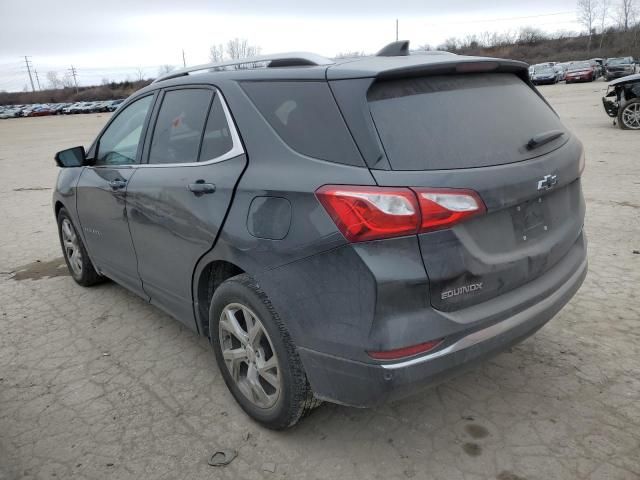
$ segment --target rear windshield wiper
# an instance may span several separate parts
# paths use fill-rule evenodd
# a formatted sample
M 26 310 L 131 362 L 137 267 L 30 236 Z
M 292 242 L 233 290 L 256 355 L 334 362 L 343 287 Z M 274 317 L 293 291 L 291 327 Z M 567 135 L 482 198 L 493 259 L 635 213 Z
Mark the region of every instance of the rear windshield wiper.
M 526 146 L 528 150 L 532 150 L 544 145 L 563 136 L 565 132 L 558 130 L 552 130 L 552 131 L 541 133 L 532 137 L 529 141 Z

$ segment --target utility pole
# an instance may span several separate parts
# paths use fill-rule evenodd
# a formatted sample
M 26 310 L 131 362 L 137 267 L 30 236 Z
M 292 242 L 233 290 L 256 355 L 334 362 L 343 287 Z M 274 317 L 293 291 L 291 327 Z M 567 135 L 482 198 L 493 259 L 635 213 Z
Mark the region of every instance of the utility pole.
M 78 89 L 77 76 L 77 72 L 73 65 L 71 65 L 71 67 L 69 70 L 72 76 L 73 76 L 76 92 L 77 93 L 78 93 Z
M 39 78 L 37 70 L 34 69 L 34 74 L 36 78 L 37 86 L 38 84 L 38 90 L 42 90 L 39 80 Z
M 398 31 L 399 27 L 398 26 L 398 19 L 396 19 L 396 40 L 397 42 L 399 38 Z
M 35 93 L 35 88 L 31 72 L 30 67 L 31 67 L 30 62 L 28 59 L 28 56 L 24 56 L 25 62 L 27 69 L 31 85 L 33 93 L 34 91 Z
M 183 66 L 184 67 L 186 68 L 186 62 L 184 49 L 182 49 Z

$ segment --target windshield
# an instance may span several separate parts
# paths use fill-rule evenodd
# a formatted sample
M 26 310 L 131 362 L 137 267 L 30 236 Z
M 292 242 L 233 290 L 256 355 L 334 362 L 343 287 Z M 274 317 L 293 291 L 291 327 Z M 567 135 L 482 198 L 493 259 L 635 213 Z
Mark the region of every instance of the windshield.
M 554 74 L 555 72 L 552 68 L 547 66 L 542 66 L 544 67 L 535 67 L 534 72 L 538 74 Z
M 534 90 L 514 74 L 492 73 L 426 77 L 377 82 L 370 89 L 367 95 L 371 114 L 393 170 L 424 170 L 468 168 L 498 165 L 521 161 L 540 155 L 540 151 L 529 151 L 524 147 L 534 135 L 553 130 L 565 131 L 558 117 Z
M 607 61 L 607 65 L 617 65 L 626 64 L 630 63 L 628 59 L 626 58 L 612 58 L 614 59 L 610 59 Z
M 591 66 L 589 62 L 577 62 L 572 64 L 571 64 L 570 68 L 574 70 L 579 69 L 586 69 L 591 68 Z

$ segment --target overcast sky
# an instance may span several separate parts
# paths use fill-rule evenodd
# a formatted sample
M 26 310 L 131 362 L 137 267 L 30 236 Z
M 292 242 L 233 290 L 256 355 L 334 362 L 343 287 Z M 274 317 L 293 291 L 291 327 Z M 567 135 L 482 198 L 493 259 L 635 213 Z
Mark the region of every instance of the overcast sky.
M 310 51 L 330 56 L 349 51 L 374 52 L 395 38 L 395 18 L 399 19 L 400 39 L 409 39 L 414 47 L 425 43 L 437 45 L 449 37 L 491 31 L 516 30 L 523 26 L 535 26 L 547 31 L 580 31 L 576 21 L 575 0 L 539 0 L 532 2 L 517 0 L 494 0 L 483 2 L 475 0 L 327 0 L 312 2 L 289 0 L 219 0 L 106 0 L 0 0 L 0 90 L 22 90 L 28 81 L 23 55 L 28 55 L 39 75 L 42 88 L 46 85 L 46 71 L 56 70 L 62 76 L 72 63 L 77 69 L 79 82 L 86 85 L 99 83 L 103 77 L 119 80 L 136 77 L 140 67 L 148 78 L 155 76 L 161 64 L 181 65 L 183 47 L 188 65 L 207 62 L 209 47 L 236 37 L 248 39 L 250 43 L 261 47 L 263 54 L 290 51 Z

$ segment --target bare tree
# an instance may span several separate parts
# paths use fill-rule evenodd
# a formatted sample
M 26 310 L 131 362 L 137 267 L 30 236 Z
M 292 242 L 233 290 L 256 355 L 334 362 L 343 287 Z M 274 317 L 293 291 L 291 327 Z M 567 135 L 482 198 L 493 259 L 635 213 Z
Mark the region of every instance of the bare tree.
M 104 77 L 101 80 L 101 85 L 106 86 L 110 84 L 111 83 L 109 79 L 110 78 Z
M 593 31 L 597 15 L 597 5 L 596 0 L 577 0 L 577 14 L 579 23 L 587 29 L 588 33 L 588 51 L 590 51 Z
M 528 45 L 533 45 L 541 41 L 546 39 L 544 32 L 540 29 L 528 26 L 521 28 L 518 34 L 517 39 L 517 43 Z M 587 0 L 590 1 L 595 1 L 593 0 Z
M 58 77 L 58 73 L 55 71 L 48 71 L 46 75 L 47 81 L 48 79 L 49 87 L 52 89 L 56 89 L 62 86 L 62 82 L 61 81 Z
M 445 40 L 444 43 L 438 46 L 438 50 L 452 51 L 456 51 L 459 47 L 460 43 L 458 39 L 454 37 L 450 37 Z
M 228 41 L 226 47 L 226 53 L 228 57 L 233 60 L 243 59 L 249 57 L 255 56 L 260 54 L 261 48 L 258 46 L 254 46 L 249 44 L 247 39 L 242 39 L 237 38 Z
M 145 73 L 143 68 L 142 67 L 138 67 L 135 72 L 137 80 L 140 81 L 144 80 Z
M 605 33 L 605 28 L 609 17 L 610 1 L 612 0 L 600 0 L 600 3 L 598 13 L 598 20 L 600 24 L 600 37 L 599 50 L 602 50 Z
M 71 72 L 66 72 L 62 79 L 61 78 L 60 82 L 63 88 L 70 88 L 74 86 L 74 81 L 73 76 L 69 73 Z
M 175 68 L 174 66 L 167 64 L 163 65 L 161 65 L 158 69 L 158 76 L 162 76 L 167 74 L 173 71 Z
M 210 47 L 209 56 L 211 62 L 214 63 L 219 63 L 223 61 L 224 59 L 224 48 L 222 44 L 217 44 L 219 45 L 213 45 Z
M 618 6 L 618 10 L 620 25 L 625 32 L 628 31 L 634 20 L 637 13 L 637 5 L 636 0 L 621 0 Z

